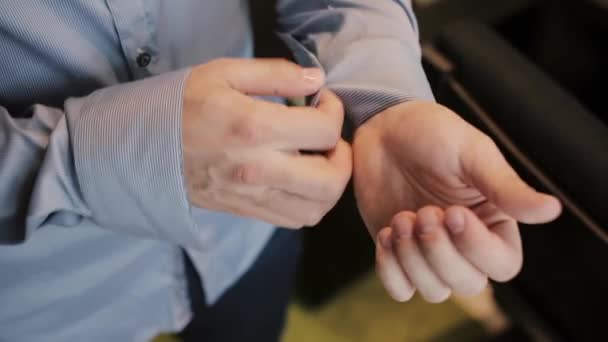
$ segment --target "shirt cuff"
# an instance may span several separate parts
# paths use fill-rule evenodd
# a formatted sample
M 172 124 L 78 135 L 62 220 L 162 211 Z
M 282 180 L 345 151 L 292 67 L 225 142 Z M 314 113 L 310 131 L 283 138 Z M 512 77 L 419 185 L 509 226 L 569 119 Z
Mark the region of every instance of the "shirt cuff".
M 309 48 L 289 34 L 278 35 L 292 52 L 297 63 L 306 67 L 316 67 L 325 69 L 327 76 L 327 87 L 336 93 L 343 102 L 346 114 L 356 129 L 371 117 L 394 105 L 415 99 L 434 101 L 434 97 L 425 74 L 422 68 L 421 59 L 417 49 L 407 48 L 398 40 L 381 37 L 377 38 L 370 38 L 350 43 L 348 48 L 336 52 L 329 57 L 325 68 L 316 55 L 310 51 L 315 49 Z M 309 41 L 310 46 L 316 45 L 315 41 Z
M 186 69 L 164 74 L 138 81 L 122 84 L 99 90 L 86 97 L 69 99 L 65 105 L 76 173 L 82 194 L 91 211 L 93 221 L 101 227 L 143 237 L 169 240 L 186 245 L 191 244 L 196 232 L 191 216 L 182 171 L 182 102 L 184 85 L 190 70 Z
M 348 50 L 343 52 L 343 62 L 334 64 L 327 72 L 327 79 L 328 87 L 342 99 L 347 116 L 355 127 L 359 127 L 370 118 L 388 108 L 403 102 L 414 100 L 421 100 L 434 101 L 434 97 L 422 66 L 421 58 L 416 49 L 404 46 L 404 43 L 393 39 L 377 37 L 351 43 Z
M 365 88 L 359 87 L 346 87 L 342 88 L 338 87 L 330 87 L 343 102 L 346 112 L 354 127 L 358 127 L 364 123 L 370 118 L 386 109 L 398 104 L 412 100 L 417 99 L 417 97 L 396 91 L 376 89 L 372 87 Z

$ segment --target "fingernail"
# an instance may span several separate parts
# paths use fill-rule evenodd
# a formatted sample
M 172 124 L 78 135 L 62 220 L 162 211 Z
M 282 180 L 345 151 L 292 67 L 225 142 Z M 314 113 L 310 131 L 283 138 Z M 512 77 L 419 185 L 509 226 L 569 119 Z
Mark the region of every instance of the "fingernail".
M 453 210 L 446 218 L 446 223 L 448 227 L 448 228 L 452 234 L 458 234 L 465 230 L 465 220 L 464 213 L 460 210 Z
M 392 248 L 391 237 L 392 234 L 388 233 L 384 233 L 379 236 L 382 247 L 388 250 L 389 250 Z
M 439 215 L 434 211 L 432 212 L 428 212 L 424 214 L 418 216 L 418 219 L 416 227 L 416 231 L 418 235 L 423 235 L 431 233 L 435 228 L 441 225 Z
M 324 75 L 323 71 L 321 69 L 317 68 L 304 68 L 303 70 L 303 74 L 304 80 L 308 82 L 315 83 L 322 79 L 323 79 Z
M 393 225 L 394 230 L 396 239 L 407 239 L 411 238 L 412 234 L 412 222 L 407 219 L 401 219 L 396 221 Z

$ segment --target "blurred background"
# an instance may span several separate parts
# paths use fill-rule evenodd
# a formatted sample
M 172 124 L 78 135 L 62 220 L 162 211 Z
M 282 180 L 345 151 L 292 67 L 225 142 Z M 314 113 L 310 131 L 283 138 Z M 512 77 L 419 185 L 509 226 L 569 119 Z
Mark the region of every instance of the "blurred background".
M 556 222 L 540 227 L 522 227 L 526 260 L 522 273 L 512 283 L 496 285 L 477 298 L 456 298 L 444 304 L 427 304 L 417 297 L 406 304 L 392 303 L 373 274 L 374 251 L 372 242 L 358 215 L 351 189 L 317 229 L 306 229 L 304 251 L 284 338 L 285 342 L 322 341 L 607 341 L 608 273 L 608 96 L 608 0 L 500 0 L 416 0 L 415 4 L 423 47 L 424 66 L 438 101 L 454 110 L 494 139 L 525 180 L 537 188 L 557 195 L 564 202 L 564 214 Z M 262 1 L 253 1 L 254 20 L 260 37 L 269 37 L 263 30 L 273 30 L 267 16 L 256 19 L 255 12 L 269 13 Z M 261 56 L 285 52 L 274 42 L 261 38 L 256 42 Z
M 522 273 L 512 283 L 496 285 L 478 298 L 458 298 L 440 305 L 428 304 L 417 298 L 406 304 L 391 303 L 373 273 L 373 244 L 358 216 L 352 193 L 348 192 L 333 212 L 315 230 L 305 230 L 305 246 L 294 299 L 284 340 L 288 342 L 321 341 L 608 341 L 607 321 L 608 293 L 608 130 L 608 0 L 500 0 L 419 0 L 415 2 L 424 54 L 424 66 L 438 100 L 493 137 L 523 177 L 537 188 L 556 194 L 565 204 L 564 214 L 558 221 L 541 227 L 522 227 L 526 260 Z

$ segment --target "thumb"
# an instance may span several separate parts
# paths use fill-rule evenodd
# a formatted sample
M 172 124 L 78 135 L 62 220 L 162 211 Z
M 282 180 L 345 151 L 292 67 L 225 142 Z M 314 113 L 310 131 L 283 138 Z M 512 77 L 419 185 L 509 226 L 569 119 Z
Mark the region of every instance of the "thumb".
M 220 77 L 227 81 L 232 88 L 236 90 L 249 95 L 295 97 L 308 96 L 317 93 L 324 84 L 325 78 L 323 71 L 317 68 L 304 68 L 292 62 L 282 59 L 267 59 L 223 59 L 213 62 Z
M 496 145 L 489 139 L 477 143 L 474 148 L 466 150 L 462 160 L 466 178 L 492 203 L 508 215 L 523 223 L 532 224 L 546 223 L 553 220 L 561 214 L 561 204 L 558 199 L 550 195 L 538 192 L 523 181 L 508 163 Z

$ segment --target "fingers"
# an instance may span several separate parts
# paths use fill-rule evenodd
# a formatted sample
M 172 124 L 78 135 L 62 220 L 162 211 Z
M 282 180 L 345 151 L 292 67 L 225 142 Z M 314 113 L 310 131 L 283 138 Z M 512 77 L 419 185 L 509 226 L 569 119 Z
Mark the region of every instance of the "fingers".
M 262 207 L 245 199 L 242 195 L 232 194 L 215 195 L 212 201 L 206 198 L 198 199 L 197 200 L 204 205 L 200 206 L 213 211 L 229 212 L 228 213 L 246 218 L 253 218 L 270 223 L 276 226 L 281 227 L 296 229 L 302 228 L 304 224 L 290 217 L 280 215 L 268 208 Z
M 214 207 L 206 206 L 207 209 L 211 210 L 222 211 L 245 217 L 252 217 L 285 228 L 299 229 L 305 226 L 313 226 L 319 223 L 320 221 L 331 208 L 331 206 L 321 202 L 307 200 L 295 195 L 276 189 L 270 189 L 266 187 L 259 187 L 255 188 L 249 187 L 247 188 L 234 188 L 229 192 L 227 191 L 216 194 L 213 199 Z
M 351 145 L 341 138 L 335 148 L 327 153 L 327 161 L 337 175 L 335 181 L 341 195 L 352 175 L 353 159 L 353 155 Z
M 320 155 L 297 155 L 276 151 L 266 151 L 248 154 L 249 161 L 234 165 L 228 164 L 228 169 L 217 168 L 210 171 L 210 177 L 216 180 L 218 187 L 226 189 L 212 198 L 201 198 L 201 203 L 217 203 L 225 207 L 218 210 L 226 210 L 242 216 L 250 216 L 288 228 L 297 228 L 316 225 L 335 204 L 341 196 L 350 177 L 352 164 L 350 146 L 343 139 L 327 157 Z
M 393 299 L 400 302 L 408 301 L 415 294 L 415 289 L 402 270 L 400 265 L 392 250 L 392 228 L 386 227 L 377 233 L 376 244 L 376 271 L 386 290 Z
M 218 100 L 223 107 L 230 106 L 230 111 L 239 110 L 240 114 L 238 119 L 234 121 L 231 131 L 237 143 L 255 146 L 264 146 L 284 150 L 295 150 L 326 151 L 334 148 L 341 135 L 344 113 L 342 104 L 335 94 L 328 90 L 322 90 L 321 95 L 321 102 L 317 108 L 307 107 L 289 107 L 279 104 L 256 99 L 237 93 L 233 95 L 228 103 Z M 218 109 L 226 112 L 225 108 Z
M 190 75 L 184 94 L 184 103 L 182 144 L 184 153 L 184 165 L 189 197 L 195 205 L 205 208 L 231 212 L 238 215 L 254 217 L 283 226 L 296 228 L 317 223 L 337 201 L 350 177 L 352 160 L 349 146 L 340 139 L 344 113 L 340 100 L 332 92 L 324 91 L 318 108 L 304 107 L 294 108 L 253 98 L 249 95 L 306 96 L 317 92 L 324 84 L 324 76 L 320 69 L 305 69 L 284 60 L 269 60 L 221 59 L 196 67 Z M 324 155 L 296 155 L 299 150 L 322 151 Z
M 496 281 L 506 281 L 512 278 L 520 271 L 523 261 L 520 238 L 516 221 L 509 218 L 503 218 L 492 223 L 490 229 L 470 210 L 463 207 L 456 206 L 447 209 L 445 218 L 453 243 L 461 254 L 481 271 Z
M 463 159 L 463 165 L 474 186 L 478 188 L 482 194 L 503 211 L 517 220 L 524 223 L 533 224 L 548 222 L 556 218 L 561 213 L 561 204 L 555 197 L 537 192 L 520 179 L 516 173 L 507 162 L 496 146 L 491 140 L 487 139 L 475 145 Z
M 443 222 L 444 211 L 437 207 L 428 206 L 423 208 L 418 211 L 415 226 L 415 230 L 418 240 L 419 245 L 426 259 L 434 271 L 444 283 L 456 293 L 465 296 L 472 296 L 481 292 L 487 285 L 487 277 L 478 270 L 466 259 L 460 253 L 453 244 Z
M 331 90 L 323 89 L 320 93 L 320 101 L 317 108 L 307 107 L 289 107 L 287 112 L 281 113 L 269 113 L 267 117 L 267 122 L 274 128 L 270 131 L 276 133 L 269 136 L 275 148 L 284 149 L 293 149 L 315 151 L 326 151 L 334 148 L 341 135 L 344 118 L 344 108 L 340 99 Z M 258 114 L 262 111 L 256 111 Z
M 286 228 L 301 228 L 305 226 L 311 227 L 317 225 L 332 207 L 335 202 L 325 202 L 308 200 L 296 195 L 277 189 L 270 189 L 266 188 L 263 193 L 256 195 L 253 201 L 256 209 L 263 208 L 264 212 L 268 212 L 276 217 L 291 221 L 293 224 L 280 225 Z M 271 223 L 279 224 L 276 221 Z M 248 201 L 247 199 L 240 199 Z
M 351 176 L 352 162 L 352 155 L 350 145 L 341 139 L 335 149 L 329 152 L 327 156 L 320 155 L 290 154 L 279 151 L 271 151 L 249 157 L 250 161 L 238 164 L 231 171 L 226 173 L 231 177 L 228 181 L 245 186 L 264 186 L 279 189 L 302 197 L 306 199 L 325 202 L 332 206 L 339 199 Z
M 501 212 L 494 205 L 488 204 L 475 208 L 476 213 L 466 208 L 458 206 L 451 207 L 444 211 L 440 207 L 426 206 L 416 213 L 404 211 L 394 216 L 390 228 L 385 228 L 378 234 L 377 249 L 377 260 L 378 274 L 392 297 L 398 299 L 409 298 L 410 293 L 406 290 L 416 289 L 428 302 L 440 302 L 446 300 L 453 292 L 467 297 L 480 293 L 487 285 L 488 277 L 498 281 L 507 281 L 519 272 L 522 262 L 521 243 L 516 222 Z M 393 255 L 387 250 L 389 244 L 385 239 L 390 236 Z M 393 263 L 401 266 L 398 271 Z
M 336 124 L 341 127 L 343 123 L 344 117 L 344 109 L 342 101 L 338 97 L 335 93 L 327 89 L 321 89 L 319 96 L 319 102 L 316 107 L 319 111 L 336 120 Z
M 451 294 L 451 290 L 440 278 L 432 268 L 419 247 L 414 235 L 414 226 L 415 214 L 410 212 L 403 212 L 396 215 L 391 224 L 393 231 L 393 249 L 403 271 L 411 282 L 413 286 L 417 289 L 424 299 L 432 303 L 438 303 L 446 300 Z
M 220 59 L 196 67 L 189 77 L 184 96 L 184 140 L 197 142 L 206 140 L 197 136 L 203 131 L 217 140 L 222 139 L 227 143 L 254 146 L 262 145 L 287 150 L 300 150 L 325 151 L 333 148 L 341 135 L 344 112 L 341 101 L 334 94 L 326 90 L 322 92 L 320 105 L 316 108 L 308 107 L 291 107 L 254 98 L 248 95 L 308 96 L 319 91 L 325 82 L 323 71 L 315 68 L 307 69 L 282 59 Z
M 291 97 L 308 96 L 318 91 L 323 85 L 325 81 L 324 73 L 319 68 L 303 68 L 296 64 L 283 59 L 221 59 L 210 63 L 219 77 L 228 82 L 231 87 L 236 90 L 243 93 L 253 95 L 269 95 L 287 97 Z

